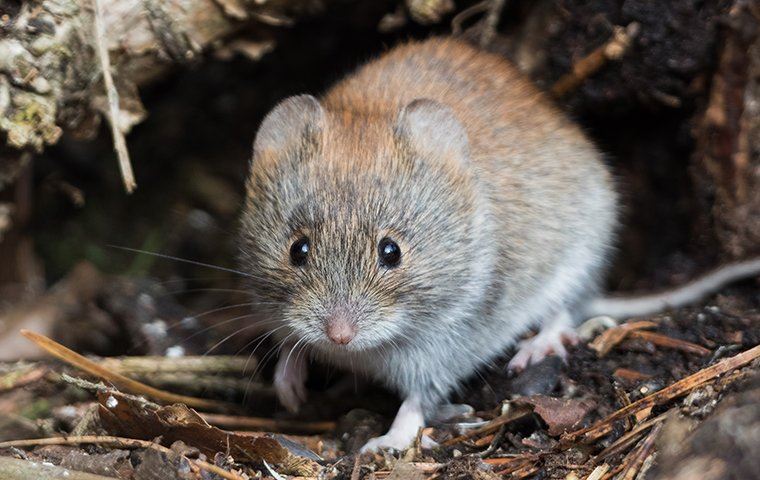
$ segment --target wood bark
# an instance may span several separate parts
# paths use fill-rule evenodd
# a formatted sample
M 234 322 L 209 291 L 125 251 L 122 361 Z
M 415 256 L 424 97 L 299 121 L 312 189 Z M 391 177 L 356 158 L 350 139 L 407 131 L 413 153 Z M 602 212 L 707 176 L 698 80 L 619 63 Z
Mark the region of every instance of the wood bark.
M 760 468 L 760 458 L 757 454 L 760 440 L 760 375 L 756 374 L 740 387 L 740 391 L 728 395 L 709 418 L 692 430 L 692 422 L 683 419 L 673 418 L 667 423 L 662 436 L 658 441 L 661 452 L 657 459 L 655 469 L 645 478 L 661 480 L 687 480 L 691 479 L 714 480 L 731 478 L 740 479 L 756 478 Z
M 697 120 L 694 135 L 697 142 L 693 160 L 692 173 L 706 216 L 698 228 L 714 236 L 713 240 L 726 257 L 735 258 L 760 253 L 760 8 L 754 0 L 739 0 L 734 3 L 723 31 L 723 40 L 719 54 L 719 64 L 713 77 L 707 106 Z
M 323 0 L 100 0 L 103 12 L 104 38 L 98 39 L 95 33 L 93 0 L 38 0 L 0 7 L 0 117 L 0 133 L 6 145 L 0 150 L 0 189 L 15 178 L 29 151 L 38 152 L 57 142 L 64 130 L 85 138 L 97 132 L 101 112 L 107 109 L 106 94 L 102 81 L 102 69 L 96 53 L 95 42 L 104 41 L 109 52 L 116 86 L 120 96 L 118 126 L 125 133 L 146 114 L 137 94 L 137 87 L 147 83 L 164 73 L 170 66 L 194 61 L 205 51 L 244 27 L 257 22 L 273 25 L 289 25 L 295 17 L 311 14 L 323 8 Z

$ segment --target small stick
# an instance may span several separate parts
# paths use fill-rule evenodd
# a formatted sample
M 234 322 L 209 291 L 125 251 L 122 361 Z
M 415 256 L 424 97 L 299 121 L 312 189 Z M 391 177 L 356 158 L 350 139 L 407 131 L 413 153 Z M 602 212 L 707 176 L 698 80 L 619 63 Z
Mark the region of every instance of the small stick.
M 518 455 L 503 457 L 487 458 L 482 460 L 482 462 L 491 465 L 497 466 L 510 465 L 514 463 L 519 462 L 533 461 L 537 459 L 537 455 L 533 454 L 526 454 L 522 455 L 518 454 Z
M 603 464 L 596 467 L 586 479 L 587 480 L 599 480 L 609 471 L 610 467 L 608 464 Z
M 499 429 L 495 435 L 494 433 L 492 440 L 488 446 L 485 450 L 479 453 L 480 458 L 487 458 L 497 450 L 500 446 L 503 441 L 505 434 L 507 425 L 503 424 Z
M 641 467 L 646 459 L 651 453 L 658 435 L 664 424 L 658 423 L 652 430 L 646 439 L 642 443 L 642 445 L 638 451 L 633 457 L 632 462 L 628 465 L 621 478 L 621 480 L 634 480 Z
M 175 394 L 154 388 L 120 374 L 111 371 L 45 336 L 26 330 L 21 330 L 21 334 L 55 357 L 90 374 L 110 382 L 120 388 L 132 393 L 145 395 L 169 403 L 183 403 L 192 407 L 214 409 L 228 409 L 234 406 L 221 402 Z
M 254 361 L 249 362 L 244 356 L 186 356 L 173 358 L 160 356 L 118 357 L 111 357 L 103 359 L 101 363 L 103 367 L 116 372 L 124 374 L 182 373 L 211 373 L 215 374 L 226 373 L 237 373 L 244 375 L 257 367 Z
M 469 6 L 454 16 L 451 22 L 452 35 L 457 36 L 461 34 L 463 30 L 462 24 L 475 15 L 488 11 L 491 3 L 490 0 L 484 0 L 474 5 Z
M 253 394 L 257 398 L 265 397 L 270 398 L 274 397 L 275 391 L 272 385 L 255 382 L 242 378 L 209 374 L 200 375 L 198 374 L 161 373 L 157 374 L 128 374 L 131 378 L 164 390 L 174 391 L 179 390 L 189 395 L 209 395 L 214 392 L 228 393 L 235 392 L 249 395 Z
M 483 426 L 467 432 L 459 436 L 452 438 L 441 443 L 441 446 L 452 446 L 477 436 L 484 434 L 490 433 L 498 429 L 503 425 L 528 414 L 532 411 L 529 407 L 521 408 L 512 407 L 505 413 L 495 418 Z
M 563 96 L 576 88 L 586 79 L 598 71 L 610 60 L 616 60 L 622 57 L 630 47 L 632 43 L 632 39 L 638 34 L 639 28 L 639 24 L 634 21 L 624 28 L 619 26 L 615 27 L 612 39 L 603 45 L 597 48 L 585 57 L 576 62 L 573 66 L 571 72 L 564 75 L 553 85 L 550 91 L 552 95 L 558 98 Z
M 594 459 L 594 463 L 597 463 L 612 455 L 618 453 L 632 444 L 646 431 L 655 425 L 664 422 L 672 410 L 669 411 L 662 414 L 638 425 L 630 431 L 623 435 L 597 455 Z
M 613 376 L 622 380 L 630 381 L 631 382 L 635 382 L 650 379 L 653 375 L 646 374 L 638 371 L 622 367 L 617 369 L 613 372 Z
M 474 446 L 479 447 L 487 447 L 491 443 L 495 436 L 495 434 L 490 434 L 482 437 L 478 439 L 473 442 Z
M 37 439 L 16 440 L 0 442 L 0 448 L 18 447 L 17 448 L 36 446 L 63 445 L 73 445 L 87 443 L 115 446 L 125 448 L 149 448 L 167 454 L 179 454 L 168 448 L 150 441 L 112 436 L 85 435 L 87 436 L 54 437 Z M 198 468 L 218 475 L 229 480 L 244 480 L 244 478 L 210 463 L 201 460 L 186 458 L 189 462 Z
M 624 340 L 625 340 L 631 331 L 635 331 L 652 328 L 656 328 L 658 324 L 654 322 L 645 320 L 641 321 L 628 322 L 604 331 L 591 341 L 588 346 L 596 352 L 599 358 L 603 357 L 608 353 L 616 346 Z
M 302 433 L 313 434 L 322 433 L 334 430 L 337 426 L 336 422 L 332 421 L 308 422 L 289 420 L 282 420 L 256 417 L 236 416 L 205 413 L 199 413 L 204 420 L 210 424 L 229 430 L 260 430 L 272 432 L 287 431 L 296 431 Z
M 355 459 L 350 478 L 350 480 L 360 480 L 361 470 L 360 459 L 361 461 L 361 455 L 356 455 Z
M 581 437 L 593 438 L 595 433 L 607 430 L 611 427 L 611 423 L 649 407 L 664 403 L 687 393 L 715 378 L 745 365 L 760 357 L 760 345 L 756 346 L 737 355 L 718 362 L 676 382 L 665 388 L 625 406 L 593 425 L 567 434 L 562 437 L 562 443 L 569 444 L 575 442 Z
M 111 128 L 115 151 L 118 159 L 122 179 L 127 193 L 132 193 L 137 187 L 124 135 L 119 126 L 119 95 L 113 80 L 109 55 L 105 40 L 106 36 L 103 21 L 102 0 L 93 0 L 94 8 L 94 30 L 95 44 L 101 68 L 108 101 L 109 111 L 108 118 Z
M 631 337 L 638 338 L 651 343 L 655 345 L 667 348 L 674 349 L 703 356 L 709 355 L 712 351 L 697 344 L 696 344 L 683 340 L 673 338 L 659 333 L 639 330 L 634 331 L 630 331 L 627 336 Z

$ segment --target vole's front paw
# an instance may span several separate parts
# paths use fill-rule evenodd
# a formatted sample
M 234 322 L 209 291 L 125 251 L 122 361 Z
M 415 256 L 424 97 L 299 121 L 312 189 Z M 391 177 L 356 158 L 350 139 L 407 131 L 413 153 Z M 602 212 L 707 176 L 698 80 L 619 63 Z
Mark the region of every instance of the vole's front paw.
M 518 345 L 518 350 L 508 364 L 508 369 L 513 372 L 518 372 L 524 370 L 528 365 L 535 364 L 552 354 L 556 354 L 565 362 L 568 355 L 565 345 L 576 345 L 579 341 L 579 337 L 572 327 L 561 322 L 557 322 L 542 329 L 538 334 L 531 338 L 521 341 Z
M 391 431 L 388 434 L 370 439 L 360 450 L 361 453 L 378 451 L 384 449 L 393 449 L 402 451 L 412 446 L 415 437 L 410 438 L 399 435 L 394 435 Z M 422 435 L 420 444 L 422 448 L 429 449 L 437 447 L 439 444 L 427 435 Z
M 384 449 L 393 449 L 402 451 L 410 447 L 414 439 L 395 435 L 390 432 L 388 434 L 370 439 L 361 449 L 361 453 L 378 451 Z
M 278 399 L 283 406 L 291 413 L 297 413 L 302 403 L 306 401 L 307 393 L 305 386 L 307 375 L 307 371 L 306 362 L 302 359 L 299 360 L 291 358 L 288 362 L 289 355 L 283 355 L 279 359 L 275 369 L 274 380 L 273 382 Z

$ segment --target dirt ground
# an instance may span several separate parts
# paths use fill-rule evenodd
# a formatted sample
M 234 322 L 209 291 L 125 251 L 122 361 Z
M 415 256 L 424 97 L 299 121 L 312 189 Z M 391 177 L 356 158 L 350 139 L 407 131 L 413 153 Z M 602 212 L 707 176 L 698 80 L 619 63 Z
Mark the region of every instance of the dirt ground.
M 81 283 L 89 275 L 96 276 L 99 284 L 76 331 L 91 334 L 69 336 L 65 343 L 75 349 L 109 339 L 150 353 L 170 346 L 183 349 L 184 357 L 126 357 L 94 362 L 112 373 L 99 375 L 64 354 L 65 363 L 48 360 L 2 363 L 0 373 L 0 451 L 3 458 L 22 458 L 55 472 L 54 466 L 116 479 L 195 478 L 198 470 L 203 478 L 219 478 L 205 468 L 220 467 L 234 479 L 287 475 L 315 478 L 554 478 L 671 478 L 673 463 L 663 463 L 662 458 L 690 458 L 689 449 L 704 448 L 704 427 L 718 421 L 723 429 L 746 427 L 751 438 L 760 426 L 741 415 L 734 417 L 721 413 L 721 406 L 757 396 L 760 367 L 756 345 L 760 344 L 760 299 L 755 281 L 734 286 L 701 305 L 646 319 L 633 319 L 622 326 L 594 333 L 592 322 L 582 327 L 589 339 L 572 349 L 566 365 L 554 357 L 511 378 L 505 371 L 507 356 L 473 378 L 453 400 L 457 405 L 425 431 L 440 447 L 388 454 L 357 456 L 356 451 L 368 438 L 383 433 L 399 403 L 393 394 L 346 375 L 312 364 L 309 401 L 298 416 L 289 415 L 276 405 L 268 379 L 271 366 L 255 362 L 267 349 L 250 358 L 236 345 L 221 345 L 216 353 L 240 356 L 201 356 L 217 343 L 220 335 L 197 335 L 204 330 L 183 307 L 167 299 L 165 285 L 104 275 L 84 265 L 76 283 L 64 279 L 56 293 Z M 710 478 L 754 478 L 757 448 L 733 439 L 730 450 L 707 449 L 710 467 L 723 473 Z M 190 400 L 146 395 L 147 400 L 128 394 L 147 392 L 108 375 L 121 373 L 170 393 L 191 396 Z M 735 359 L 748 351 L 746 359 L 716 373 L 709 369 Z M 191 403 L 209 398 L 218 403 L 195 405 L 192 410 L 177 402 Z M 44 438 L 49 445 L 24 444 L 22 440 Z M 12 468 L 0 459 L 0 473 Z M 620 408 L 635 407 L 620 417 Z M 217 324 L 218 319 L 206 319 L 203 324 Z M 139 439 L 150 445 L 128 443 Z

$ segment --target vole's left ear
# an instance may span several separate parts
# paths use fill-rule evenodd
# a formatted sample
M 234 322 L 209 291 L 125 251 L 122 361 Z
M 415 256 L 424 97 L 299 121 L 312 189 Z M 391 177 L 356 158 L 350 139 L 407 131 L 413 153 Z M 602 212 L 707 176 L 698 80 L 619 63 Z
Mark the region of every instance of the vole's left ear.
M 453 155 L 463 162 L 469 160 L 469 143 L 466 131 L 451 108 L 446 105 L 436 101 L 427 99 L 418 99 L 411 102 L 400 111 L 396 121 L 395 134 L 400 141 L 405 142 L 416 152 L 423 155 L 436 157 Z

